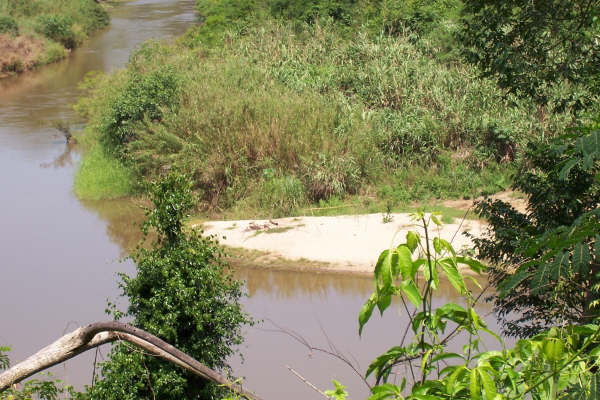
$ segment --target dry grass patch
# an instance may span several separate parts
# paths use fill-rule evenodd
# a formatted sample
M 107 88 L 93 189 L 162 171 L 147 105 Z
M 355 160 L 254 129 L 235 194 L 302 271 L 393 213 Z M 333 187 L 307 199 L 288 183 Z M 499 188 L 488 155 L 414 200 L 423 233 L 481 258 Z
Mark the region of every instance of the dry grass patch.
M 38 39 L 35 39 L 29 36 L 21 36 L 13 37 L 8 34 L 0 34 L 0 77 L 8 75 L 12 73 L 22 72 L 34 68 L 38 63 L 44 51 L 44 42 Z

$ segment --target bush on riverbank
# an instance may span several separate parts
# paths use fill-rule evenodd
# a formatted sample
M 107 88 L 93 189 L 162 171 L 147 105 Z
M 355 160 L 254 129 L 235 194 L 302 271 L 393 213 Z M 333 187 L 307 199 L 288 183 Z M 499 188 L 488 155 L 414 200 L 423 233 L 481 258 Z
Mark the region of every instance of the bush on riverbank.
M 80 102 L 79 109 L 90 121 L 86 134 L 88 142 L 101 143 L 105 152 L 128 167 L 138 179 L 158 176 L 174 166 L 192 175 L 206 209 L 226 209 L 242 205 L 249 210 L 276 215 L 292 212 L 310 203 L 366 192 L 394 205 L 428 198 L 469 197 L 504 189 L 523 146 L 563 131 L 573 120 L 569 113 L 541 116 L 535 103 L 506 96 L 491 79 L 478 79 L 476 70 L 465 64 L 436 57 L 428 44 L 409 35 L 374 35 L 372 26 L 352 27 L 329 20 L 297 21 L 292 24 L 269 17 L 227 30 L 214 29 L 211 37 L 206 36 L 209 22 L 229 21 L 229 13 L 205 15 L 206 24 L 189 32 L 176 44 L 147 43 L 132 57 L 126 71 L 96 80 L 88 97 Z
M 104 8 L 93 0 L 0 0 L 0 73 L 17 72 L 55 61 L 66 56 L 69 50 L 79 46 L 92 33 L 108 25 L 109 17 Z

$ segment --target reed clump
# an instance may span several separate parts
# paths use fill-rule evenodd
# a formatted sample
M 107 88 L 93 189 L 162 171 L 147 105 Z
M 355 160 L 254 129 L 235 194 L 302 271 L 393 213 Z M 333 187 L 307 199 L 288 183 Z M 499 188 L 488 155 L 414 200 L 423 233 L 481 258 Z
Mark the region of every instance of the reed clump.
M 89 84 L 89 93 L 77 107 L 89 120 L 85 141 L 100 144 L 107 157 L 114 157 L 138 179 L 153 179 L 174 168 L 192 175 L 204 209 L 217 210 L 236 208 L 271 215 L 292 214 L 310 204 L 368 193 L 386 204 L 396 205 L 426 199 L 475 196 L 504 189 L 525 145 L 554 136 L 573 123 L 573 115 L 557 113 L 540 118 L 536 104 L 504 94 L 493 80 L 479 78 L 476 70 L 467 64 L 432 56 L 431 48 L 404 35 L 373 35 L 368 26 L 349 32 L 330 20 L 291 24 L 276 18 L 264 18 L 261 23 L 223 31 L 220 45 L 214 45 L 214 36 L 207 40 L 204 25 L 189 32 L 175 44 L 147 42 L 132 57 L 126 69 L 114 75 L 99 77 Z

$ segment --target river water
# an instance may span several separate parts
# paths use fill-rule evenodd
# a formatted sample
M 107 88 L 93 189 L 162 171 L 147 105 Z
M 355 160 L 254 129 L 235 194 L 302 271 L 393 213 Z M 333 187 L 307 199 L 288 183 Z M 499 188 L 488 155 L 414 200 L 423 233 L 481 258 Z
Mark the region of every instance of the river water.
M 114 5 L 111 27 L 94 37 L 64 61 L 21 76 L 0 81 L 0 249 L 3 259 L 0 274 L 0 345 L 12 345 L 12 361 L 21 360 L 75 327 L 106 318 L 104 311 L 108 298 L 118 299 L 117 272 L 134 273 L 134 265 L 120 261 L 124 251 L 139 239 L 136 226 L 141 217 L 140 208 L 128 201 L 80 202 L 73 193 L 72 184 L 80 154 L 68 146 L 60 132 L 52 127 L 61 122 L 77 127 L 83 123 L 71 108 L 81 93 L 77 85 L 89 71 L 112 71 L 124 66 L 131 52 L 144 41 L 151 38 L 171 38 L 185 31 L 195 20 L 195 0 L 140 0 Z M 363 373 L 374 356 L 397 344 L 407 321 L 393 308 L 382 319 L 375 315 L 359 339 L 357 319 L 358 311 L 372 290 L 372 279 L 363 276 L 264 269 L 236 266 L 236 275 L 245 281 L 249 296 L 244 301 L 245 309 L 261 323 L 244 331 L 246 340 L 240 349 L 246 360 L 237 357 L 231 360 L 235 375 L 246 377 L 246 386 L 267 399 L 316 399 L 321 397 L 291 372 L 290 368 L 321 389 L 332 388 L 331 378 L 347 385 L 353 399 L 366 398 L 368 390 L 361 380 L 343 361 L 307 348 L 302 342 L 343 355 Z M 80 388 L 91 381 L 94 353 L 90 352 L 53 369 L 55 375 Z M 452 301 L 451 290 L 444 289 L 439 302 Z M 489 313 L 489 306 L 482 304 L 479 313 Z M 106 346 L 100 351 L 99 360 L 109 351 Z M 496 327 L 492 316 L 490 324 Z

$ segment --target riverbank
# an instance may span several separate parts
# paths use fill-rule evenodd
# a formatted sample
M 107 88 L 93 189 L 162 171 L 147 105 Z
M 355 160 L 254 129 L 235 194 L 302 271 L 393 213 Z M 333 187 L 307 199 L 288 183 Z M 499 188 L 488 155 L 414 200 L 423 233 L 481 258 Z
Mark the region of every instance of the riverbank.
M 383 26 L 367 29 L 362 25 L 348 27 L 330 20 L 291 23 L 285 18 L 259 14 L 239 31 L 235 30 L 237 18 L 225 32 L 207 22 L 190 30 L 174 43 L 148 42 L 135 52 L 125 70 L 87 80 L 89 90 L 75 107 L 88 122 L 80 141 L 87 149 L 75 182 L 75 193 L 82 199 L 114 198 L 137 192 L 144 180 L 156 180 L 173 168 L 190 175 L 200 199 L 199 210 L 244 216 L 279 217 L 301 214 L 307 208 L 329 208 L 356 198 L 372 213 L 398 209 L 415 202 L 471 198 L 508 189 L 527 144 L 552 137 L 573 122 L 566 112 L 539 119 L 535 102 L 513 98 L 498 88 L 494 80 L 480 77 L 477 69 L 459 58 L 451 62 L 422 42 L 416 43 L 409 33 L 393 35 L 376 34 Z M 206 21 L 229 21 L 230 17 L 211 17 L 211 2 L 199 2 L 199 12 Z
M 403 242 L 408 231 L 413 230 L 419 232 L 423 237 L 423 231 L 408 213 L 378 214 L 314 217 L 310 216 L 260 220 L 212 221 L 191 223 L 193 228 L 203 230 L 203 235 L 215 235 L 224 246 L 260 252 L 251 254 L 252 264 L 271 266 L 280 269 L 285 269 L 286 260 L 290 261 L 290 269 L 297 269 L 293 265 L 300 265 L 302 269 L 314 269 L 318 271 L 329 271 L 368 274 L 372 273 L 379 254 L 385 249 Z M 470 249 L 472 242 L 462 232 L 467 232 L 480 237 L 487 225 L 483 221 L 467 219 L 463 220 L 453 219 L 439 228 L 432 224 L 431 233 L 451 242 L 457 251 Z
M 29 0 L 17 2 L 13 0 L 0 0 L 0 79 L 19 73 L 30 70 L 42 65 L 52 63 L 68 56 L 71 50 L 78 47 L 91 35 L 109 24 L 109 16 L 104 6 L 93 0 L 60 0 L 56 1 L 44 0 L 35 1 Z

